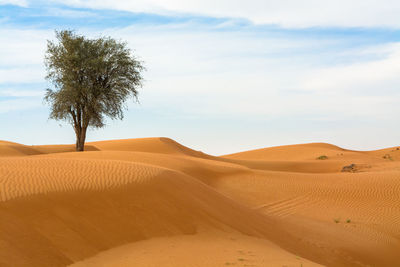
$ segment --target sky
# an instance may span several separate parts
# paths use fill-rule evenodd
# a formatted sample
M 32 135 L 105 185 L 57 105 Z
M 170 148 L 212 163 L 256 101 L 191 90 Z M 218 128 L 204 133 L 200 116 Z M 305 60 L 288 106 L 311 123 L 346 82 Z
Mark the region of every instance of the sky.
M 314 142 L 328 142 L 348 149 L 367 150 L 400 145 L 400 19 L 400 1 L 380 0 L 327 1 L 323 0 L 221 0 L 217 1 L 139 0 L 134 1 L 112 0 L 37 0 L 0 0 L 0 139 L 26 144 L 66 144 L 75 142 L 73 128 L 65 122 L 49 120 L 49 106 L 42 101 L 45 90 L 53 87 L 45 79 L 44 57 L 47 40 L 55 40 L 55 30 L 69 29 L 91 38 L 106 36 L 127 42 L 134 55 L 144 62 L 147 71 L 143 73 L 145 81 L 139 92 L 139 105 L 130 99 L 124 120 L 108 120 L 105 128 L 88 131 L 87 141 L 160 136 L 168 137 L 194 149 L 216 155 L 272 146 Z

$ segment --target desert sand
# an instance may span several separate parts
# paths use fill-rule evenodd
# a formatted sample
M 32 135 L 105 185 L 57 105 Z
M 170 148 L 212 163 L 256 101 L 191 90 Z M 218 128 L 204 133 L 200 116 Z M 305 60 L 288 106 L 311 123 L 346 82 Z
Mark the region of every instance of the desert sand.
M 354 151 L 323 143 L 315 143 L 267 148 L 217 157 L 193 150 L 167 138 L 144 138 L 95 142 L 87 143 L 86 152 L 74 152 L 74 145 L 57 145 L 29 146 L 0 140 L 0 266 L 206 266 L 298 266 L 365 266 L 400 267 L 400 149 L 393 148 L 371 151 Z

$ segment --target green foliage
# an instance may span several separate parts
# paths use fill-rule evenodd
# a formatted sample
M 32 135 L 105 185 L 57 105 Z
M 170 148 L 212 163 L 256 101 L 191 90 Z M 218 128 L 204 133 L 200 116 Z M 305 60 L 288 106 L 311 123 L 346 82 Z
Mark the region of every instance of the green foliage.
M 325 155 L 320 155 L 322 156 L 317 157 L 317 160 L 325 160 L 329 158 Z
M 47 73 L 46 79 L 54 85 L 54 90 L 48 88 L 44 100 L 51 105 L 50 119 L 65 120 L 73 125 L 77 138 L 77 150 L 83 150 L 87 127 L 99 128 L 105 126 L 105 116 L 114 119 L 122 119 L 126 101 L 130 96 L 137 100 L 138 93 L 137 88 L 141 87 L 143 79 L 141 73 L 144 69 L 142 63 L 135 58 L 127 47 L 126 43 L 120 42 L 108 37 L 103 37 L 95 39 L 90 39 L 76 34 L 72 31 L 65 31 L 56 32 L 57 42 L 48 41 L 45 62 Z M 83 142 L 82 147 L 78 148 L 78 144 Z

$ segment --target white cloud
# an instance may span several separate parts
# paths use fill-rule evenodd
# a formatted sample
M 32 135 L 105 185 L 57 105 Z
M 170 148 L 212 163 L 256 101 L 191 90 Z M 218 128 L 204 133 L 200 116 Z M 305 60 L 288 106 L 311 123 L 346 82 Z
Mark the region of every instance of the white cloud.
M 134 1 L 116 0 L 54 0 L 51 2 L 58 2 L 77 7 L 85 7 L 92 8 L 126 10 L 136 12 L 147 12 L 172 15 L 182 13 L 195 14 L 218 17 L 227 17 L 244 18 L 258 24 L 274 24 L 291 28 L 316 27 L 389 27 L 400 28 L 400 21 L 397 16 L 400 12 L 400 1 L 394 0 L 338 0 L 334 1 L 330 0 L 250 0 L 246 1 L 240 0 L 221 0 L 217 1 L 213 0 L 138 0 Z
M 44 95 L 44 91 L 32 90 L 22 90 L 10 89 L 6 89 L 4 90 L 0 89 L 0 97 L 37 97 L 42 96 Z
M 12 68 L 16 66 L 33 65 L 43 65 L 43 59 L 47 43 L 46 40 L 55 38 L 52 30 L 27 30 L 3 27 L 0 30 L 0 69 L 5 67 Z
M 50 15 L 55 17 L 74 18 L 83 18 L 92 17 L 96 16 L 96 14 L 92 12 L 77 10 L 71 10 L 67 9 L 57 8 L 52 7 L 47 9 L 45 15 Z
M 28 4 L 27 0 L 0 0 L 0 5 L 4 5 L 8 4 L 20 6 L 25 7 L 29 6 L 28 5 Z
M 44 56 L 47 44 L 46 39 L 54 39 L 54 33 L 50 30 L 36 30 L 32 29 L 28 30 L 17 29 L 4 27 L 0 29 L 0 84 L 18 84 L 41 83 L 45 82 Z
M 6 84 L 15 83 L 21 84 L 26 83 L 24 84 L 31 83 L 37 83 L 44 82 L 44 80 L 45 74 L 44 69 L 39 66 L 25 66 L 23 67 L 10 68 L 4 69 L 0 69 L 0 84 L 3 83 L 8 83 Z
M 382 59 L 364 62 L 357 62 L 347 65 L 322 68 L 304 76 L 304 79 L 301 85 L 303 89 L 330 94 L 338 93 L 342 94 L 346 93 L 347 96 L 360 94 L 371 95 L 400 94 L 399 88 L 400 80 L 400 43 L 387 44 L 385 47 L 376 47 L 377 54 L 384 50 L 388 55 Z M 369 53 L 373 48 L 369 48 Z
M 17 99 L 0 101 L 0 114 L 9 112 L 13 111 L 24 110 L 28 110 L 34 108 L 42 107 L 42 103 L 40 100 L 36 99 L 27 99 L 21 98 L 23 99 Z

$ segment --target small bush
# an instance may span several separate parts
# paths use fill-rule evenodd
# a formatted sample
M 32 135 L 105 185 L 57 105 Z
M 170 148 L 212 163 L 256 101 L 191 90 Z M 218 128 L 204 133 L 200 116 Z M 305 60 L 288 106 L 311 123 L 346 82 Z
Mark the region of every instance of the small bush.
M 347 218 L 346 223 L 351 223 L 351 219 L 348 219 Z
M 329 158 L 325 155 L 320 155 L 322 156 L 317 157 L 317 160 L 325 160 Z
M 339 223 L 340 221 L 340 219 L 339 218 L 335 218 L 334 221 L 335 223 Z
M 342 172 L 357 172 L 358 170 L 357 166 L 355 165 L 357 164 L 351 164 L 347 166 L 344 166 L 341 171 Z
M 393 159 L 390 154 L 385 154 L 383 157 L 384 159 L 393 160 Z

